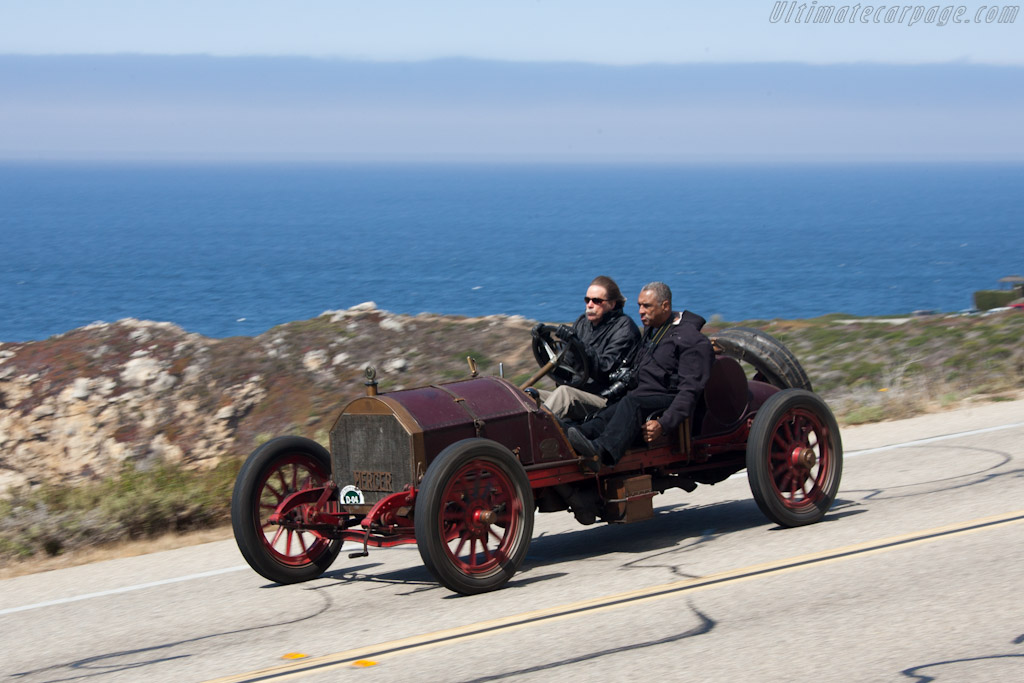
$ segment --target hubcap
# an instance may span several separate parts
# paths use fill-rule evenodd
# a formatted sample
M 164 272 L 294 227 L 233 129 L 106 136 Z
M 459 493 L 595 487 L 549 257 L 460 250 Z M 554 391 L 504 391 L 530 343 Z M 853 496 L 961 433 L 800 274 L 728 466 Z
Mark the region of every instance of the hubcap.
M 487 525 L 494 524 L 497 520 L 497 516 L 495 512 L 491 510 L 476 510 L 474 514 L 474 521 L 479 525 Z
M 813 449 L 809 448 L 796 448 L 793 455 L 794 464 L 809 470 L 817 464 L 817 456 Z

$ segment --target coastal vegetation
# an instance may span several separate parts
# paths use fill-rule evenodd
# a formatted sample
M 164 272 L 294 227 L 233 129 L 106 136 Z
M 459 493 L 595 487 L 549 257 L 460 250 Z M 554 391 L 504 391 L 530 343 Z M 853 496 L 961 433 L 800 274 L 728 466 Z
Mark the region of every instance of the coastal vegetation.
M 232 482 L 244 455 L 274 435 L 299 434 L 326 443 L 331 421 L 344 402 L 362 393 L 362 368 L 376 365 L 382 392 L 467 377 L 466 355 L 473 355 L 482 374 L 497 374 L 499 362 L 510 379 L 529 377 L 536 366 L 528 345 L 531 321 L 516 317 L 397 316 L 365 305 L 274 328 L 255 338 L 206 339 L 165 323 L 131 321 L 91 326 L 39 342 L 0 344 L 0 505 L 0 565 L 35 567 L 43 559 L 99 545 L 227 525 Z M 1018 397 L 1024 380 L 1024 312 L 1014 310 L 990 315 L 863 318 L 838 314 L 807 320 L 761 320 L 733 323 L 711 320 L 705 333 L 737 325 L 760 328 L 784 342 L 802 362 L 816 390 L 846 425 L 938 411 L 972 400 L 1006 400 Z

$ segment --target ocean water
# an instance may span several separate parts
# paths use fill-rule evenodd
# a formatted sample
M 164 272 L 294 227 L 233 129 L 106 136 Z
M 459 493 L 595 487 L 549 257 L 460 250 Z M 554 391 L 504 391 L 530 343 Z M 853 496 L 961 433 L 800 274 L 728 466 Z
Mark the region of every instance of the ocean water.
M 540 320 L 571 320 L 583 310 L 583 293 L 592 277 L 605 273 L 618 281 L 635 317 L 635 295 L 646 282 L 662 279 L 673 288 L 676 307 L 730 320 L 810 317 L 836 312 L 863 315 L 897 315 L 920 309 L 952 311 L 970 307 L 973 290 L 996 287 L 998 278 L 1024 272 L 1024 165 L 685 166 L 233 165 L 0 164 L 0 342 L 40 339 L 93 322 L 132 317 L 170 322 L 211 337 L 259 334 L 272 326 L 369 301 L 396 313 L 431 312 L 462 315 L 517 314 Z

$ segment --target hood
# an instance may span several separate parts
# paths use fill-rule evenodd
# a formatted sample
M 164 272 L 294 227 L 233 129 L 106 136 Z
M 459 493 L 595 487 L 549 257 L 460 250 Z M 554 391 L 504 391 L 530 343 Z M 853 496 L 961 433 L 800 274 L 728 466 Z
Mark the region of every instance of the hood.
M 673 325 L 677 325 L 683 322 L 693 325 L 697 330 L 701 330 L 706 322 L 704 318 L 694 313 L 684 309 L 683 313 L 673 312 L 674 318 Z

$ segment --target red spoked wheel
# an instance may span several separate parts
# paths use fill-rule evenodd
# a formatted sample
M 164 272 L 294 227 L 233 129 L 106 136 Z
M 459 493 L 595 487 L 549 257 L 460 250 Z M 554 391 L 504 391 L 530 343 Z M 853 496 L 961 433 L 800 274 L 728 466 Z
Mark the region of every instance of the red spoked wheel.
M 449 446 L 432 462 L 425 475 L 416 499 L 415 518 L 416 539 L 424 563 L 438 581 L 453 591 L 467 595 L 497 589 L 512 577 L 525 557 L 532 534 L 533 522 L 533 498 L 526 473 L 514 455 L 501 445 L 485 439 L 469 439 Z
M 329 539 L 313 531 L 289 527 L 289 523 L 306 521 L 311 512 L 312 504 L 300 504 L 288 510 L 279 510 L 281 503 L 294 492 L 324 486 L 330 479 L 330 457 L 326 450 L 316 442 L 298 437 L 282 437 L 268 442 L 252 453 L 242 468 L 236 480 L 231 509 L 233 530 L 240 551 L 252 568 L 265 578 L 284 584 L 306 581 L 320 576 L 330 565 L 340 551 L 341 541 Z M 280 513 L 283 524 L 271 524 L 268 519 L 276 512 Z
M 791 527 L 818 522 L 830 508 L 838 492 L 842 468 L 842 447 L 838 426 L 828 406 L 816 394 L 798 389 L 787 389 L 774 394 L 762 406 L 755 417 L 747 443 L 746 460 L 749 486 L 759 507 L 768 518 L 782 526 Z

